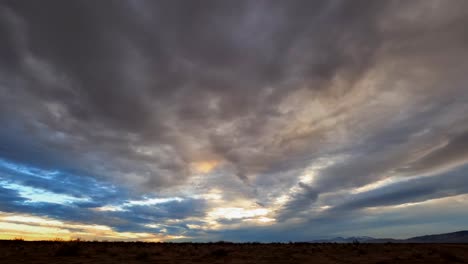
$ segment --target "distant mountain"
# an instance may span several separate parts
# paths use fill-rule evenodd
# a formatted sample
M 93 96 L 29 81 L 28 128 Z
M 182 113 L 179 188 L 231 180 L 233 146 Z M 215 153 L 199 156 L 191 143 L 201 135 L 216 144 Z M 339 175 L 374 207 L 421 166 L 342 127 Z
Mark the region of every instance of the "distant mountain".
M 355 237 L 337 237 L 329 239 L 314 240 L 311 242 L 318 243 L 349 243 L 356 242 L 356 241 L 364 243 L 375 240 L 376 239 L 371 237 L 365 236 L 359 236 Z
M 405 242 L 414 243 L 468 243 L 468 231 L 460 231 L 456 232 L 450 233 L 431 235 L 421 236 L 411 238 L 404 240 Z
M 314 240 L 310 242 L 317 243 L 351 243 L 355 242 L 366 243 L 389 243 L 387 242 L 396 243 L 468 243 L 468 231 L 459 231 L 457 232 L 441 234 L 429 235 L 414 237 L 406 239 L 379 238 L 374 238 L 365 236 L 349 237 L 338 237 L 329 239 Z

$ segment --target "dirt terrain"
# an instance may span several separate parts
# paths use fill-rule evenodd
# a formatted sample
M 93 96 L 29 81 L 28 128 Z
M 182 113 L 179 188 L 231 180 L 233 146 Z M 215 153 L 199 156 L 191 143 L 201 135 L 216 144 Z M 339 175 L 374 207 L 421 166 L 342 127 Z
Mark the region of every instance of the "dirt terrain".
M 227 243 L 153 243 L 131 242 L 50 242 L 0 241 L 0 263 L 65 263 L 69 264 L 78 263 L 206 263 L 381 263 L 468 263 L 468 244 L 366 244 L 362 243 L 342 244 L 329 243 L 325 244 L 311 243 L 268 244 L 250 243 L 239 244 Z

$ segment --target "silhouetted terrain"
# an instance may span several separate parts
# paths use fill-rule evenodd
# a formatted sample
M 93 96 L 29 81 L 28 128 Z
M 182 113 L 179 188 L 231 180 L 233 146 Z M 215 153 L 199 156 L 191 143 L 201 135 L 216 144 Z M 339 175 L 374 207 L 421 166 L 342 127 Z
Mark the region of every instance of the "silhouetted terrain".
M 356 242 L 368 243 L 371 241 L 378 240 L 378 239 L 366 236 L 359 236 L 357 237 L 336 237 L 331 239 L 327 239 L 313 240 L 309 242 L 314 243 L 352 243 L 358 241 Z
M 430 235 L 415 237 L 404 240 L 404 241 L 408 242 L 419 243 L 468 243 L 468 231 L 458 231 L 460 232 L 448 233 L 444 234 Z
M 67 242 L 39 241 L 35 242 L 15 241 L 0 241 L 0 263 L 98 263 L 238 263 L 377 263 L 381 264 L 400 263 L 468 263 L 468 244 L 441 244 L 389 243 L 373 244 L 356 242 L 352 243 L 290 243 L 286 244 L 274 243 L 269 244 L 251 243 L 153 243 L 131 242 Z
M 330 239 L 314 240 L 310 242 L 317 243 L 351 243 L 355 242 L 368 243 L 422 243 L 468 243 L 468 231 L 458 231 L 458 232 L 439 234 L 414 237 L 406 239 L 380 238 L 375 238 L 366 236 L 350 237 L 338 237 Z

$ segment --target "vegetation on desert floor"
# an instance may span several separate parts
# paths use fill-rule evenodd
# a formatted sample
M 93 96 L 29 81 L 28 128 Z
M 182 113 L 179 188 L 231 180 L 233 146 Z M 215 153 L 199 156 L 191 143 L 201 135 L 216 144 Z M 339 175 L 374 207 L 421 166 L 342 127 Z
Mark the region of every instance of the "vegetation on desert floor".
M 226 242 L 206 243 L 155 243 L 133 242 L 88 242 L 76 240 L 72 241 L 42 241 L 30 242 L 17 239 L 8 241 L 0 241 L 0 263 L 123 263 L 381 263 L 468 263 L 468 244 L 405 244 L 389 243 L 381 244 L 349 243 L 345 244 L 327 243 L 233 243 Z

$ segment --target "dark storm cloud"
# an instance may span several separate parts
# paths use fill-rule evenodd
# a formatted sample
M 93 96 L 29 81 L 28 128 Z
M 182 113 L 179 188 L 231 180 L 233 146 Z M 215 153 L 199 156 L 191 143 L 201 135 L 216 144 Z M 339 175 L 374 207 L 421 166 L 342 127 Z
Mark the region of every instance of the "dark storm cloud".
M 380 13 L 378 7 L 367 3 L 320 3 L 296 2 L 289 5 L 265 2 L 212 2 L 199 6 L 193 3 L 148 1 L 101 3 L 52 1 L 37 3 L 21 1 L 8 1 L 3 5 L 5 37 L 11 45 L 2 50 L 3 58 L 17 53 L 16 59 L 3 60 L 2 68 L 9 70 L 16 69 L 6 80 L 14 83 L 3 86 L 8 100 L 27 107 L 21 111 L 5 102 L 6 119 L 20 118 L 21 122 L 7 120 L 16 130 L 10 137 L 3 136 L 9 142 L 19 135 L 17 146 L 30 134 L 39 142 L 19 153 L 3 153 L 14 158 L 26 157 L 29 163 L 38 152 L 48 152 L 49 167 L 57 163 L 75 166 L 59 158 L 64 151 L 75 157 L 73 163 L 95 164 L 88 154 L 113 164 L 105 169 L 124 174 L 134 172 L 143 177 L 142 181 L 156 186 L 179 182 L 187 176 L 187 164 L 193 157 L 190 137 L 202 137 L 207 141 L 203 151 L 220 156 L 235 165 L 237 175 L 245 179 L 246 175 L 270 165 L 267 157 L 247 158 L 235 141 L 255 140 L 262 132 L 261 126 L 275 113 L 274 105 L 295 86 L 283 84 L 292 78 L 318 80 L 311 88 L 318 89 L 340 71 L 354 79 L 372 60 L 372 54 L 379 41 L 371 21 Z M 135 152 L 131 145 L 144 146 L 150 144 L 168 144 L 172 152 L 145 157 Z M 236 122 L 240 124 L 231 132 L 224 132 L 219 135 L 205 131 L 205 127 L 217 122 Z M 325 31 L 322 25 L 337 31 L 325 38 L 317 37 Z M 353 35 L 342 36 L 339 30 L 343 25 L 353 30 Z M 297 68 L 298 76 L 290 76 L 287 72 L 293 67 Z M 91 166 L 89 173 L 104 174 Z M 331 13 L 327 16 L 321 16 L 321 12 Z M 10 152 L 11 146 L 4 150 Z
M 280 222 L 300 216 L 321 205 L 325 196 L 347 191 L 395 176 L 447 175 L 451 179 L 441 192 L 433 188 L 443 178 L 433 176 L 424 180 L 410 180 L 408 186 L 394 185 L 379 190 L 385 193 L 376 206 L 432 197 L 450 196 L 457 182 L 464 182 L 460 175 L 448 173 L 466 163 L 468 94 L 465 88 L 468 63 L 467 3 L 463 1 L 264 1 L 206 1 L 202 4 L 188 1 L 48 1 L 4 0 L 0 7 L 0 158 L 46 171 L 58 170 L 53 183 L 43 179 L 25 176 L 14 179 L 17 174 L 4 168 L 2 177 L 18 184 L 76 197 L 91 197 L 70 215 L 83 222 L 93 206 L 115 205 L 147 193 L 178 195 L 191 188 L 187 200 L 155 206 L 135 206 L 131 212 L 94 212 L 89 215 L 120 214 L 115 222 L 129 229 L 133 221 L 139 225 L 155 219 L 202 217 L 212 206 L 194 196 L 219 188 L 225 202 L 247 199 L 262 207 L 270 208 L 282 194 L 289 197 L 286 203 L 274 209 Z M 62 207 L 49 205 L 42 210 L 60 218 Z M 195 176 L 198 163 L 212 163 L 206 168 L 202 180 Z M 115 187 L 114 191 L 100 189 L 100 185 Z M 309 174 L 307 183 L 300 180 Z

